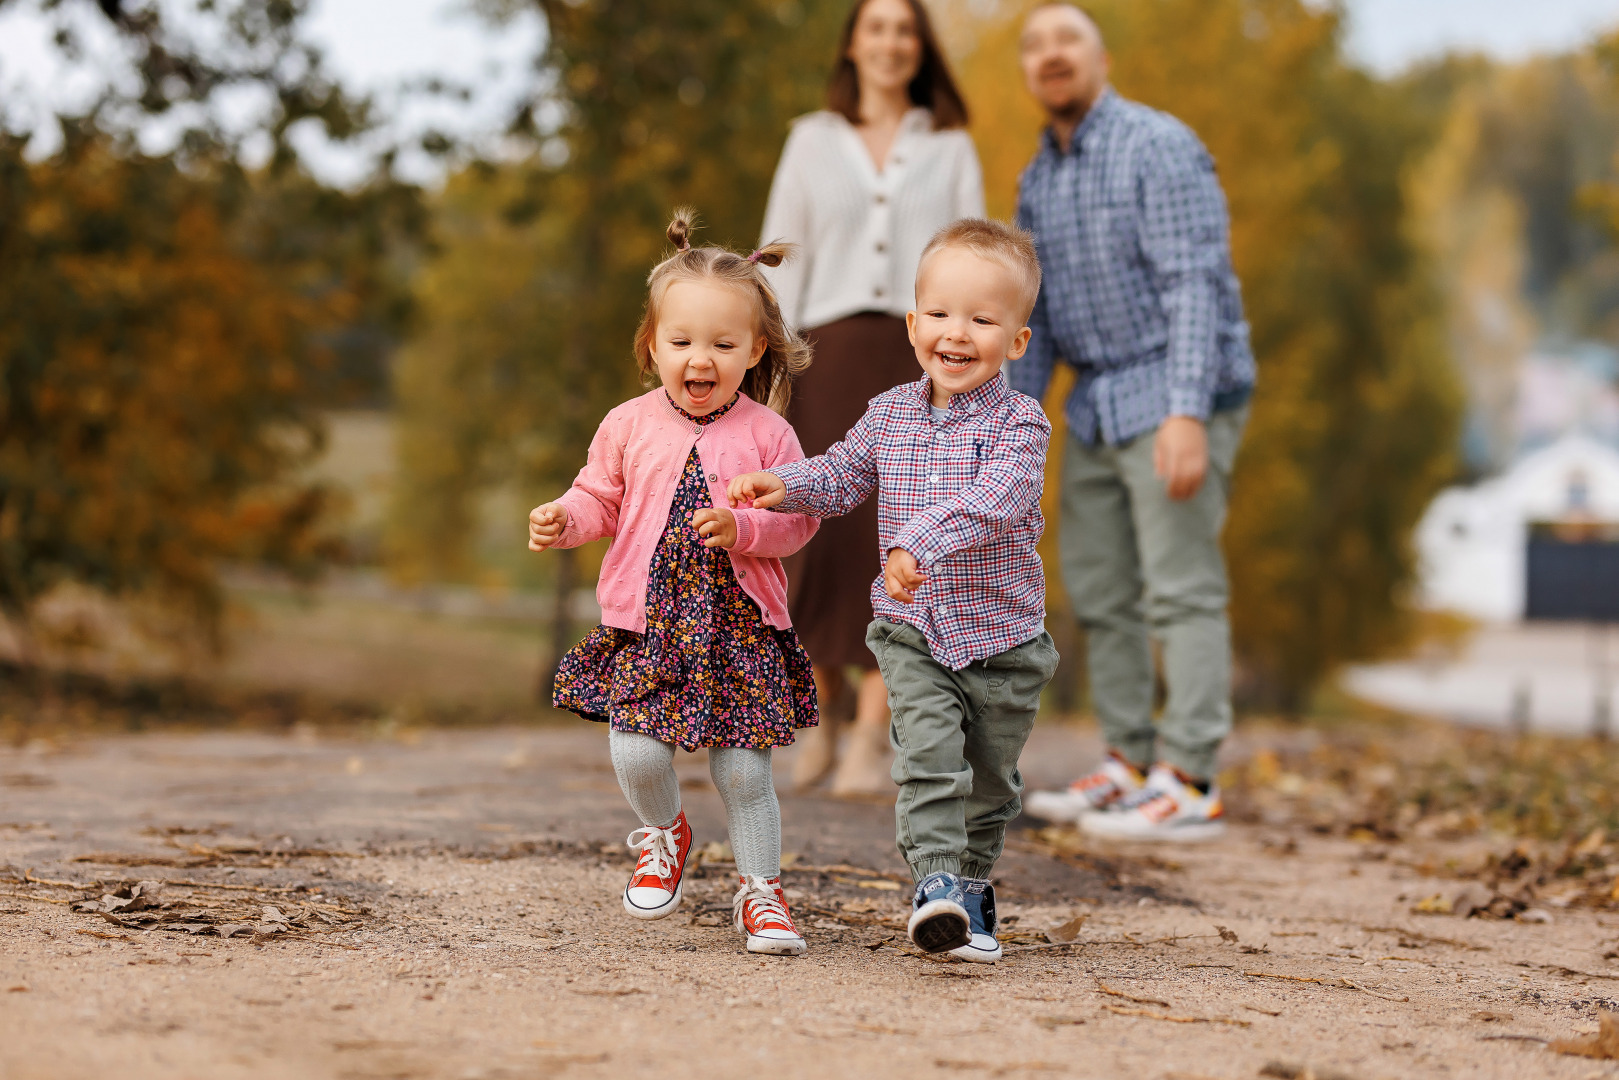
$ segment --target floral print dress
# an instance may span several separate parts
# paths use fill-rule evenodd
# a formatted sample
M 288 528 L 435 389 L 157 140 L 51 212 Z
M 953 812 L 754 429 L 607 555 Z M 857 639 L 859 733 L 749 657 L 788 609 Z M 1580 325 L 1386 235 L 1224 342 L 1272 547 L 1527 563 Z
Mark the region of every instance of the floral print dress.
M 709 747 L 765 748 L 792 744 L 795 730 L 817 724 L 817 702 L 810 661 L 794 630 L 766 626 L 758 606 L 739 585 L 726 549 L 705 547 L 691 522 L 692 513 L 711 504 L 698 453 L 694 447 L 686 462 L 664 531 L 649 565 L 646 633 L 599 625 L 562 659 L 555 682 L 554 705 L 621 731 L 635 732 L 691 750 Z M 681 415 L 701 426 L 714 422 L 735 404 L 736 400 L 705 416 Z

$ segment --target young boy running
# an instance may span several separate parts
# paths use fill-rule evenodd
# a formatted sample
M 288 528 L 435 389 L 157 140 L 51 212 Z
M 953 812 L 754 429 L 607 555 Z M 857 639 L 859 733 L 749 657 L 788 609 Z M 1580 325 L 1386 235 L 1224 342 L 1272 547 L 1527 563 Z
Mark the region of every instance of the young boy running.
M 1019 815 L 1023 780 L 1016 766 L 1058 656 L 1044 625 L 1044 572 L 1035 548 L 1044 528 L 1039 506 L 1050 427 L 1038 402 L 1009 388 L 1001 367 L 1024 353 L 1031 333 L 1025 324 L 1038 294 L 1041 269 L 1029 234 L 999 222 L 971 219 L 950 225 L 931 239 L 918 264 L 916 309 L 906 316 L 924 378 L 876 397 L 848 435 L 821 456 L 734 478 L 727 487 L 731 503 L 822 517 L 846 514 L 878 490 L 881 574 L 871 588 L 875 615 L 866 636 L 890 692 L 898 844 L 917 882 L 908 932 L 920 948 L 989 964 L 1000 958 L 991 877 L 1009 821 Z

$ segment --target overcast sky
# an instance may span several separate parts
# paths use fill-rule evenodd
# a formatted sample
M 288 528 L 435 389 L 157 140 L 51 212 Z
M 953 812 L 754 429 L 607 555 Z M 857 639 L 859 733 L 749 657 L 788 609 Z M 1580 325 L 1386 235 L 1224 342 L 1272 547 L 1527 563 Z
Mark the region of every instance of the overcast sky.
M 493 129 L 505 119 L 526 77 L 525 62 L 532 57 L 541 29 L 533 17 L 494 32 L 468 13 L 466 0 L 316 0 L 310 31 L 325 48 L 334 68 L 355 88 L 375 91 L 387 102 L 401 81 L 438 73 L 479 87 L 475 100 L 466 106 L 417 104 L 397 120 L 398 129 L 409 132 L 436 125 L 466 130 Z M 1346 0 L 1351 17 L 1350 48 L 1356 58 L 1379 73 L 1394 73 L 1417 59 L 1451 50 L 1481 50 L 1508 60 L 1576 46 L 1597 31 L 1619 26 L 1619 0 Z M 9 109 L 12 122 L 29 124 L 45 112 L 38 106 L 71 107 L 93 94 L 86 77 L 74 80 L 56 69 L 36 0 L 14 0 L 0 10 L 0 106 Z M 66 6 L 80 9 L 78 21 L 94 50 L 114 50 L 117 46 L 90 0 L 77 0 Z M 425 179 L 433 166 L 424 158 L 409 165 Z M 346 168 L 335 157 L 330 168 L 341 174 Z

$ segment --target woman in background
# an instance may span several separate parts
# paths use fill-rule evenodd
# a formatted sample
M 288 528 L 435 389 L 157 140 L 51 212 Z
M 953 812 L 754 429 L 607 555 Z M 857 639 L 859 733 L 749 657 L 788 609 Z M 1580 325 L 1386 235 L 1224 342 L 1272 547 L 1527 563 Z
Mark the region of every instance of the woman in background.
M 905 315 L 914 303 L 914 279 L 921 251 L 935 231 L 960 218 L 984 216 L 982 176 L 974 146 L 966 131 L 967 111 L 920 0 L 858 0 L 843 27 L 825 109 L 795 120 L 774 177 L 763 228 L 765 243 L 783 240 L 800 245 L 802 257 L 769 273 L 787 323 L 804 332 L 814 351 L 814 363 L 796 386 L 789 414 L 807 456 L 820 454 L 852 428 L 870 398 L 921 375 L 906 330 Z M 801 732 L 792 774 L 796 787 L 808 789 L 833 773 L 832 792 L 841 795 L 876 794 L 890 789 L 887 691 L 863 638 L 872 616 L 870 591 L 881 568 L 875 499 L 844 518 L 828 519 L 805 549 L 788 562 L 790 615 L 813 664 L 822 710 L 821 726 Z M 859 669 L 854 724 L 842 761 L 837 760 L 838 704 L 849 669 Z

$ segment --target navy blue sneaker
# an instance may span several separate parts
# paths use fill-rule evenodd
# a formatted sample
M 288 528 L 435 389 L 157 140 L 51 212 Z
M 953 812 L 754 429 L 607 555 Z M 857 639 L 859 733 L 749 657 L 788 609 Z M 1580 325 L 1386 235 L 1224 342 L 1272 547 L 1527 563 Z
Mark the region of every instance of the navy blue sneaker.
M 970 920 L 970 938 L 969 943 L 949 951 L 951 955 L 968 962 L 981 963 L 994 963 L 1002 957 L 1002 948 L 995 934 L 997 924 L 994 890 L 989 880 L 966 878 L 963 882 L 965 905 Z
M 917 885 L 913 900 L 913 911 L 908 924 L 909 938 L 926 953 L 941 953 L 967 945 L 971 939 L 969 918 L 961 878 L 945 871 L 928 875 Z

